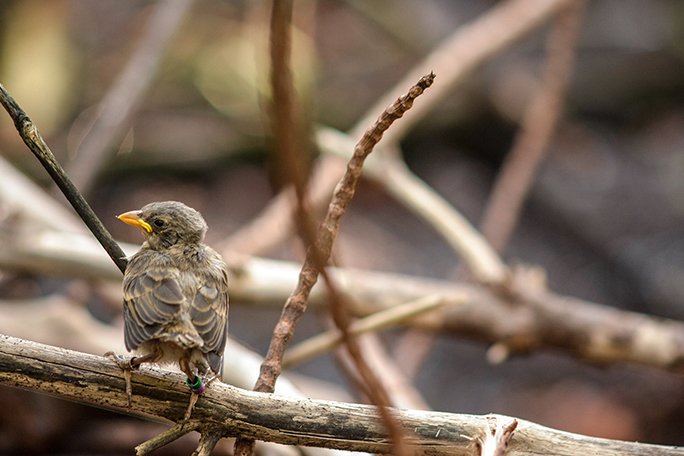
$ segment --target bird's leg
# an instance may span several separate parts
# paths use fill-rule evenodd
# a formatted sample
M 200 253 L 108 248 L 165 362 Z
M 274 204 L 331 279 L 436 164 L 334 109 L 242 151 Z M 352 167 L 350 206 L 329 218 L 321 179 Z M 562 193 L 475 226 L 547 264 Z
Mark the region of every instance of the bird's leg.
M 183 419 L 184 422 L 188 421 L 191 415 L 195 405 L 199 398 L 199 396 L 203 394 L 205 390 L 205 385 L 203 382 L 202 378 L 195 373 L 195 368 L 186 356 L 179 358 L 179 364 L 180 368 L 187 376 L 186 384 L 190 387 L 192 393 L 191 394 L 190 400 Z
M 117 354 L 112 351 L 108 351 L 103 356 L 108 358 L 112 360 L 123 372 L 125 381 L 125 388 L 127 396 L 127 404 L 130 409 L 132 402 L 132 395 L 131 372 L 133 368 L 132 361 L 135 358 L 128 358 L 124 356 Z
M 156 349 L 152 352 L 142 356 L 129 358 L 117 354 L 112 351 L 107 352 L 103 355 L 113 361 L 123 370 L 126 387 L 127 401 L 129 409 L 132 404 L 132 391 L 131 374 L 132 370 L 139 368 L 141 364 L 148 362 L 157 362 L 162 356 L 161 350 Z
M 199 395 L 203 394 L 205 389 L 204 384 L 201 377 L 196 374 L 196 370 L 193 364 L 184 356 L 179 359 L 179 366 L 182 371 L 186 374 L 187 378 L 186 383 L 190 388 L 193 392 Z

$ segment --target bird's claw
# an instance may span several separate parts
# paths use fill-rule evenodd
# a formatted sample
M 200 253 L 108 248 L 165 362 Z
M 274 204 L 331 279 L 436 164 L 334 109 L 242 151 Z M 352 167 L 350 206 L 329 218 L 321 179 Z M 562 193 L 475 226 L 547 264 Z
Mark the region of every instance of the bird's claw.
M 125 381 L 125 388 L 127 396 L 127 404 L 129 408 L 132 406 L 132 391 L 131 372 L 135 368 L 132 363 L 134 358 L 126 357 L 115 353 L 111 351 L 104 353 L 103 356 L 108 358 L 114 362 L 123 372 Z

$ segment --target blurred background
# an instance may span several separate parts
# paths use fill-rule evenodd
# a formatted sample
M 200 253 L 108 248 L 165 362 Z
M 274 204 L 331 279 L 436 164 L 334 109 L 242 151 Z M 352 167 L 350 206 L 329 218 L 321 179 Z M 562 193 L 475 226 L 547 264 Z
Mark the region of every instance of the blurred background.
M 155 200 L 180 200 L 202 212 L 209 225 L 208 244 L 219 244 L 255 217 L 279 191 L 279 177 L 268 132 L 268 25 L 270 4 L 262 1 L 124 2 L 113 0 L 6 0 L 0 3 L 0 81 L 33 119 L 50 146 L 116 239 L 139 244 L 141 236 L 113 216 Z M 684 6 L 678 0 L 598 0 L 587 2 L 564 112 L 504 257 L 507 262 L 538 265 L 546 270 L 551 290 L 618 308 L 674 319 L 684 319 Z M 585 435 L 683 445 L 684 379 L 674 374 L 630 365 L 594 366 L 549 350 L 493 365 L 486 360 L 487 345 L 450 335 L 437 335 L 433 348 L 415 374 L 415 385 L 432 409 L 460 413 L 502 413 Z M 295 1 L 293 71 L 308 120 L 346 132 L 384 92 L 451 34 L 499 5 L 496 1 L 437 0 L 327 1 Z M 549 27 L 543 24 L 487 61 L 461 82 L 401 142 L 407 166 L 475 224 L 479 224 L 493 181 L 512 143 L 525 110 L 539 85 Z M 342 265 L 453 281 L 459 271 L 458 258 L 436 232 L 372 182 L 364 180 L 344 221 L 336 249 Z M 131 447 L 163 428 L 115 414 L 0 387 L 0 454 L 129 454 Z M 38 323 L 42 305 L 57 300 L 75 301 L 122 340 L 118 284 L 8 267 L 0 271 L 0 332 L 101 354 L 66 331 L 47 342 Z M 281 305 L 255 307 L 232 300 L 230 335 L 263 355 Z M 22 142 L 7 114 L 0 115 L 0 155 L 62 204 L 67 204 Z M 349 400 L 360 400 L 332 356 L 323 356 L 287 372 L 291 377 Z M 294 340 L 302 340 L 328 327 L 325 312 L 306 314 Z M 291 239 L 259 254 L 272 258 L 302 260 L 299 243 Z M 20 223 L 14 209 L 0 200 L 0 229 L 5 243 Z M 126 122 L 100 110 L 103 102 L 127 107 Z M 390 352 L 397 347 L 402 332 L 396 329 L 382 334 Z M 193 447 L 179 441 L 167 453 Z

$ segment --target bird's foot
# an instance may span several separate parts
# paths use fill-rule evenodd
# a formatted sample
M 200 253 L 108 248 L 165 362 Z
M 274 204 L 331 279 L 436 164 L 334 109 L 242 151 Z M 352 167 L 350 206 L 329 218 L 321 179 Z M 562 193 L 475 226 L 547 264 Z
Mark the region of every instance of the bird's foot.
M 134 368 L 139 367 L 134 365 L 132 361 L 136 358 L 129 358 L 115 353 L 110 351 L 102 355 L 112 360 L 122 370 L 124 374 L 125 384 L 125 388 L 127 396 L 127 402 L 129 409 L 132 405 L 132 392 L 131 373 Z

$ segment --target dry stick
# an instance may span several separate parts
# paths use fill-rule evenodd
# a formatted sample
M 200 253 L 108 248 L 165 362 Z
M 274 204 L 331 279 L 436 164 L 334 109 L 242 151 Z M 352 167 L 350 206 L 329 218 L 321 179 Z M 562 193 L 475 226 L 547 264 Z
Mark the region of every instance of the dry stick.
M 413 380 L 408 378 L 390 355 L 383 341 L 376 334 L 366 334 L 356 338 L 366 361 L 381 378 L 384 387 L 388 393 L 391 406 L 404 409 L 429 410 L 432 409 L 413 384 Z M 335 359 L 351 380 L 356 383 L 360 382 L 352 361 L 346 352 L 342 350 L 334 351 Z
M 435 315 L 428 315 L 411 321 L 411 326 L 473 339 L 489 344 L 501 341 L 516 342 L 521 352 L 552 350 L 591 364 L 610 365 L 629 364 L 677 374 L 684 374 L 684 322 L 626 311 L 602 304 L 547 292 L 535 300 L 535 309 L 525 306 L 513 306 L 488 287 L 470 283 L 438 280 L 369 270 L 340 269 L 330 268 L 334 278 L 359 306 L 353 310 L 361 317 L 401 303 L 437 293 L 446 298 L 445 306 Z M 42 233 L 36 236 L 7 240 L 0 238 L 0 268 L 56 276 L 76 277 L 120 283 L 120 273 L 91 237 L 82 235 L 64 237 L 65 233 Z M 252 257 L 235 260 L 232 264 L 231 296 L 239 303 L 270 307 L 287 299 L 296 283 L 301 264 Z M 326 300 L 322 289 L 313 288 L 308 305 L 316 309 L 325 309 Z M 132 251 L 139 247 L 127 245 Z M 79 247 L 66 249 L 66 245 Z
M 377 406 L 392 443 L 392 453 L 401 456 L 409 454 L 401 428 L 387 409 L 391 404 L 386 390 L 365 361 L 358 344 L 349 334 L 347 330 L 350 319 L 346 305 L 341 294 L 325 269 L 331 252 L 323 253 L 318 243 L 306 195 L 306 181 L 303 169 L 308 157 L 306 150 L 302 145 L 302 117 L 297 109 L 294 85 L 289 67 L 290 57 L 292 0 L 276 0 L 273 7 L 271 43 L 271 50 L 273 63 L 271 76 L 274 91 L 275 121 L 280 136 L 278 141 L 290 179 L 294 184 L 296 200 L 296 217 L 299 227 L 299 234 L 311 255 L 315 269 L 322 275 L 326 286 L 333 318 L 342 333 L 342 339 L 363 381 L 363 385 L 372 404 Z M 337 234 L 337 227 L 331 231 L 333 235 L 330 244 L 330 250 Z M 349 201 L 353 196 L 353 191 L 348 196 Z M 235 450 L 238 456 L 244 452 Z M 371 147 L 364 155 L 369 155 Z
M 0 83 L 0 101 L 13 120 L 16 128 L 25 143 L 43 166 L 89 229 L 97 239 L 123 274 L 127 265 L 126 255 L 107 230 L 84 198 L 71 181 L 43 139 L 38 130 L 29 117 L 9 94 Z
M 332 307 L 341 309 L 341 298 L 324 269 L 329 257 L 339 227 L 339 223 L 353 195 L 362 167 L 363 162 L 383 133 L 395 119 L 401 116 L 423 90 L 432 83 L 435 75 L 421 79 L 420 90 L 407 96 L 398 107 L 395 113 L 386 113 L 384 122 L 379 121 L 374 132 L 370 132 L 365 136 L 373 140 L 361 145 L 348 165 L 348 169 L 333 197 L 327 214 L 321 226 L 318 236 L 315 235 L 305 199 L 305 182 L 301 157 L 295 153 L 304 149 L 297 144 L 300 118 L 296 109 L 293 85 L 289 68 L 290 46 L 290 27 L 292 4 L 291 0 L 274 1 L 272 13 L 271 30 L 272 82 L 274 97 L 274 128 L 284 163 L 288 165 L 289 176 L 294 185 L 297 205 L 296 213 L 301 235 L 307 246 L 307 254 L 300 278 L 300 285 L 285 305 L 281 318 L 276 326 L 267 357 L 262 365 L 261 375 L 255 387 L 256 391 L 271 391 L 282 367 L 281 362 L 285 347 L 295 330 L 296 322 L 305 310 L 309 293 L 319 274 L 323 273 L 332 301 L 340 305 Z M 385 392 L 368 367 L 364 363 L 357 346 L 346 337 L 346 342 L 368 385 L 370 395 L 378 405 L 388 405 Z M 397 454 L 407 454 L 403 448 L 401 430 L 385 408 L 381 406 L 380 413 L 387 426 Z M 253 440 L 241 438 L 235 442 L 235 455 L 248 455 L 252 453 Z M 340 311 L 335 318 L 340 321 Z
M 171 0 L 158 3 L 145 29 L 145 33 L 125 67 L 101 102 L 97 113 L 84 137 L 73 155 L 77 160 L 66 166 L 73 181 L 84 193 L 88 193 L 101 168 L 114 150 L 114 143 L 121 138 L 129 124 L 130 118 L 139 105 L 143 96 L 152 82 L 168 44 L 176 32 L 193 0 Z
M 26 144 L 47 171 L 89 229 L 97 239 L 121 272 L 125 272 L 128 261 L 126 255 L 107 230 L 82 195 L 71 181 L 47 145 L 31 120 L 0 83 L 0 101 L 12 118 L 20 135 Z
M 367 176 L 379 182 L 389 194 L 430 224 L 459 255 L 477 280 L 482 283 L 493 284 L 505 283 L 508 277 L 507 267 L 476 229 L 443 197 L 434 191 L 430 186 L 409 170 L 405 163 L 390 153 L 370 160 L 364 169 Z M 352 140 L 349 136 L 329 128 L 321 128 L 317 133 L 323 152 L 339 155 Z M 395 146 L 385 146 L 385 149 L 398 150 Z
M 135 448 L 137 456 L 148 454 L 157 449 L 170 443 L 191 432 L 199 429 L 201 425 L 201 422 L 192 421 L 194 422 L 183 423 L 179 423 L 165 431 L 138 445 Z
M 333 242 L 338 231 L 340 222 L 353 196 L 361 171 L 364 160 L 382 137 L 382 133 L 412 105 L 414 99 L 420 95 L 434 81 L 434 73 L 425 76 L 402 97 L 386 110 L 361 139 L 355 149 L 344 176 L 336 188 L 327 213 L 320 227 L 316 244 L 322 257 L 329 258 Z M 309 249 L 300 273 L 297 287 L 287 300 L 280 318 L 276 326 L 273 337 L 256 386 L 254 390 L 271 393 L 276 380 L 282 369 L 282 359 L 284 350 L 292 335 L 297 321 L 305 311 L 309 294 L 318 277 L 318 272 L 313 249 Z
M 499 4 L 472 22 L 461 27 L 444 41 L 421 62 L 417 64 L 406 77 L 381 97 L 382 102 L 375 103 L 351 130 L 352 141 L 361 135 L 364 129 L 374 120 L 376 113 L 385 107 L 426 71 L 433 70 L 440 75 L 440 83 L 417 109 L 412 110 L 406 121 L 391 131 L 382 148 L 399 142 L 411 128 L 442 100 L 456 86 L 482 64 L 543 23 L 571 0 L 510 0 Z M 293 199 L 287 191 L 283 191 L 271 202 L 258 218 L 235 233 L 222 245 L 222 251 L 238 248 L 241 252 L 254 254 L 264 251 L 280 242 L 292 233 L 291 210 L 278 208 L 291 208 Z M 327 195 L 335 184 L 337 174 L 328 171 L 321 175 L 317 172 L 312 179 L 317 184 L 311 186 L 310 201 L 325 201 L 323 195 Z M 316 167 L 327 171 L 336 167 L 338 159 L 323 156 Z M 259 239 L 255 245 L 248 243 L 253 239 Z M 496 264 L 492 263 L 493 273 L 497 272 Z M 271 230 L 271 226 L 278 226 L 279 230 Z M 347 153 L 348 149 L 342 149 L 342 153 Z M 483 258 L 483 264 L 488 260 Z
M 389 354 L 385 345 L 379 336 L 375 334 L 364 334 L 353 338 L 363 356 L 365 363 L 372 367 L 373 372 L 378 376 L 387 395 L 390 406 L 405 409 L 430 410 L 430 407 L 410 379 L 406 377 L 393 358 Z M 339 349 L 333 352 L 334 361 L 346 376 L 349 383 L 356 386 L 359 391 L 368 397 L 368 391 L 356 365 L 348 350 Z
M 547 46 L 547 58 L 542 81 L 526 113 L 514 144 L 495 183 L 483 216 L 482 232 L 493 248 L 500 252 L 504 249 L 518 221 L 521 209 L 552 137 L 561 114 L 564 100 L 572 71 L 584 4 L 584 0 L 577 0 L 568 6 L 567 10 L 558 16 L 550 34 Z
M 624 310 L 598 303 L 544 291 L 534 302 L 534 306 L 512 305 L 489 287 L 470 283 L 438 280 L 369 270 L 337 269 L 331 268 L 334 279 L 360 306 L 354 309 L 358 316 L 368 315 L 399 303 L 438 293 L 445 298 L 445 306 L 435 315 L 428 315 L 411 321 L 411 326 L 473 339 L 488 344 L 504 341 L 512 352 L 529 353 L 535 351 L 551 350 L 590 364 L 611 365 L 628 364 L 651 368 L 680 375 L 684 373 L 684 322 Z M 43 234 L 22 240 L 0 241 L 0 266 L 5 269 L 50 275 L 88 278 L 120 282 L 120 273 L 89 236 L 65 237 L 63 233 L 50 233 L 49 238 Z M 231 296 L 239 303 L 270 307 L 276 302 L 286 300 L 297 281 L 300 264 L 253 257 L 239 260 L 232 264 Z M 317 309 L 325 309 L 326 300 L 322 290 L 313 288 L 308 305 Z M 80 248 L 74 250 L 63 247 L 72 243 Z
M 296 102 L 293 78 L 290 66 L 291 56 L 291 28 L 293 0 L 273 0 L 271 11 L 269 42 L 271 64 L 270 73 L 270 80 L 272 92 L 271 115 L 273 135 L 276 141 L 276 149 L 286 175 L 277 177 L 288 179 L 294 188 L 297 202 L 295 214 L 305 239 L 309 238 L 308 234 L 312 231 L 312 222 L 305 208 L 304 196 L 306 183 L 306 176 L 303 171 L 303 164 L 306 160 L 307 154 L 302 145 L 302 117 Z M 248 456 L 254 454 L 255 438 L 239 436 L 234 443 L 234 455 L 239 456 Z M 287 328 L 288 334 L 284 337 L 289 340 L 295 331 L 297 317 L 292 317 L 292 323 Z M 271 342 L 272 348 L 277 337 L 277 333 L 280 323 L 284 319 L 287 302 L 281 318 L 274 330 Z M 262 363 L 261 372 L 254 389 L 259 391 L 259 383 L 264 373 L 264 367 L 269 357 Z M 276 375 L 268 386 L 271 393 L 275 387 Z M 304 312 L 306 301 L 304 297 L 300 315 Z M 314 269 L 320 270 L 320 266 L 316 264 Z M 309 245 L 309 250 L 314 248 Z

